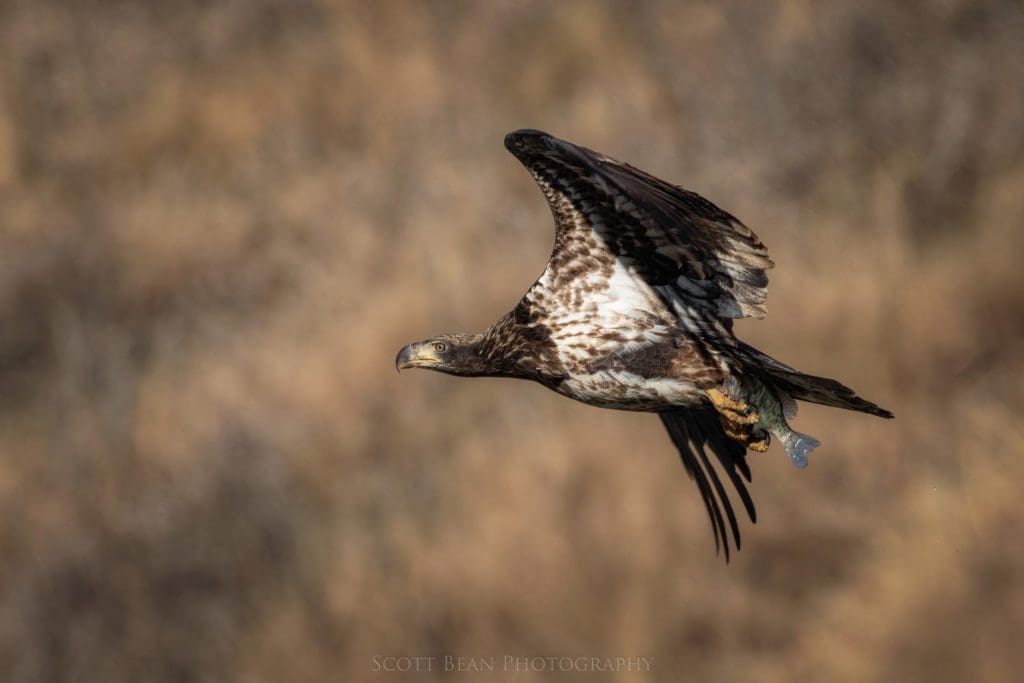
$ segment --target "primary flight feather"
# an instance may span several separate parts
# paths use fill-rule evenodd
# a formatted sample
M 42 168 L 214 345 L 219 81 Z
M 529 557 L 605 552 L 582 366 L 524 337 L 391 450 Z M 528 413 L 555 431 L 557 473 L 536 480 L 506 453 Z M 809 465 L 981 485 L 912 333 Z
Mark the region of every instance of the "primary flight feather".
M 797 399 L 892 418 L 891 414 L 834 380 L 803 374 L 736 339 L 731 328 L 733 318 L 765 316 L 767 272 L 773 265 L 765 247 L 750 229 L 706 199 L 604 155 L 532 129 L 507 134 L 504 145 L 530 172 L 545 196 L 555 220 L 555 243 L 546 269 L 514 309 L 478 335 L 448 334 L 408 345 L 396 357 L 397 368 L 421 367 L 461 376 L 500 376 L 532 379 L 565 396 L 594 406 L 658 413 L 705 502 L 717 547 L 740 546 L 739 526 L 718 469 L 731 481 L 752 521 L 757 519 L 746 485 L 751 479 L 746 450 L 765 451 L 774 435 L 799 468 L 819 441 L 790 429 Z

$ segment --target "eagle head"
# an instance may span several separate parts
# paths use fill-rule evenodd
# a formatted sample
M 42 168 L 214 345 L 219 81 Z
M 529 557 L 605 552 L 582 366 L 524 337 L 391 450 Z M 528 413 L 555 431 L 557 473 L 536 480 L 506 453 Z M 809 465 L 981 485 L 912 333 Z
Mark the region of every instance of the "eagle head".
M 412 343 L 402 348 L 396 356 L 396 367 L 399 371 L 406 368 L 418 367 L 456 375 L 468 376 L 489 374 L 489 364 L 480 352 L 478 335 L 446 334 L 422 341 Z

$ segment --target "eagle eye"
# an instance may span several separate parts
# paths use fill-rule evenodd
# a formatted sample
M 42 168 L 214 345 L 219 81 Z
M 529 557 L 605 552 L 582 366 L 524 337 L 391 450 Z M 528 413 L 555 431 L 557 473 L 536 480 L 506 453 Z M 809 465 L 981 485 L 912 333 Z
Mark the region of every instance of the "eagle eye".
M 447 351 L 449 347 L 447 343 L 438 341 L 433 343 L 433 348 L 435 352 L 439 353 L 443 353 Z

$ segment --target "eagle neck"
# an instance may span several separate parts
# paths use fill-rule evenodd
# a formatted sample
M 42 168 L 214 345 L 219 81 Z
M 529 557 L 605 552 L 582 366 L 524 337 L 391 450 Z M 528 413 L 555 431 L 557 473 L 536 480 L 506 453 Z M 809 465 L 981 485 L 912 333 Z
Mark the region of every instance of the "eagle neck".
M 499 319 L 485 331 L 479 335 L 477 342 L 477 352 L 492 375 L 499 376 L 521 377 L 525 375 L 521 362 L 528 347 L 527 336 L 521 324 L 516 322 L 514 314 L 510 312 Z

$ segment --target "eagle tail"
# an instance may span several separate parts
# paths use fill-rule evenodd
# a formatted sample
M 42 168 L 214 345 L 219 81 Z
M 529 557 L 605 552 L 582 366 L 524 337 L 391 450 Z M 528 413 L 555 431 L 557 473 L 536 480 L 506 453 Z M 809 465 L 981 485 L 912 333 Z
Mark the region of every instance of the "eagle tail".
M 833 379 L 814 376 L 800 372 L 780 362 L 744 343 L 740 342 L 747 360 L 748 370 L 753 370 L 763 374 L 780 393 L 790 396 L 794 399 L 870 414 L 885 418 L 893 418 L 894 414 L 874 403 L 858 396 L 854 390 Z

